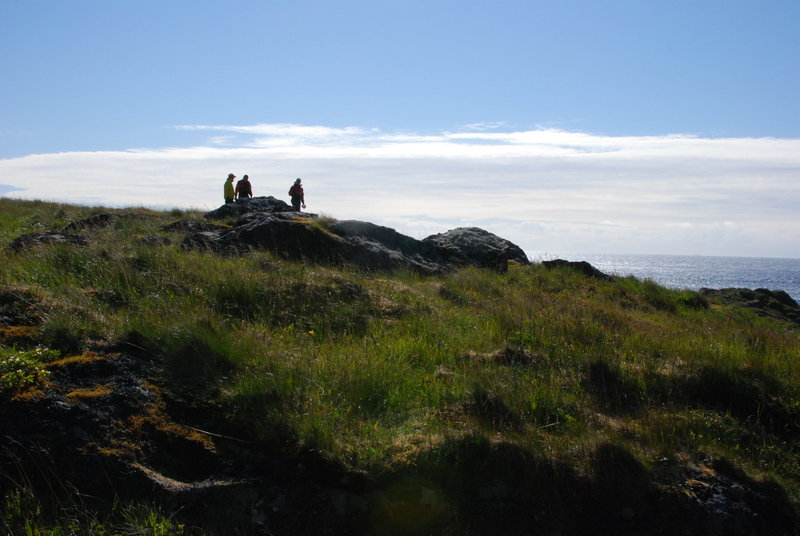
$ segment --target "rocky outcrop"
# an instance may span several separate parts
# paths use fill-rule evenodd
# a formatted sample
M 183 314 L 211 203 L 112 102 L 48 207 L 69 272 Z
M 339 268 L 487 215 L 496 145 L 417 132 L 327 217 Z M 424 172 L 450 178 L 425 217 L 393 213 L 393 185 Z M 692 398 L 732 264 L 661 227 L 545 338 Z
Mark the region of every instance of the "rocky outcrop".
M 343 253 L 350 263 L 364 268 L 384 270 L 396 268 L 410 268 L 423 273 L 437 273 L 451 268 L 452 266 L 435 247 L 397 232 L 393 229 L 361 221 L 350 220 L 332 223 L 328 229 L 344 240 L 347 245 Z
M 223 230 L 229 228 L 222 225 L 206 222 L 200 222 L 195 220 L 183 219 L 171 223 L 162 227 L 162 230 L 166 232 L 202 232 Z
M 115 220 L 122 219 L 145 220 L 153 217 L 147 214 L 125 213 L 116 214 L 108 213 L 99 213 L 83 219 L 74 221 L 66 225 L 62 231 L 49 231 L 41 233 L 30 233 L 19 236 L 8 245 L 9 250 L 16 252 L 41 244 L 67 244 L 81 246 L 86 246 L 89 241 L 89 236 L 75 231 L 89 231 L 110 226 Z M 152 245 L 170 243 L 166 239 L 155 237 L 144 237 L 141 241 Z
M 294 211 L 293 207 L 289 205 L 285 202 L 272 196 L 266 196 L 264 197 L 254 197 L 249 200 L 226 204 L 214 210 L 207 213 L 204 217 L 208 219 L 228 219 L 242 216 L 248 213 L 255 212 L 275 213 L 290 212 Z
M 42 233 L 30 233 L 21 235 L 12 241 L 8 246 L 9 250 L 16 252 L 38 245 L 45 244 L 69 244 L 83 246 L 87 245 L 88 239 L 85 235 L 72 233 L 60 232 L 46 232 Z
M 153 217 L 147 214 L 125 213 L 120 213 L 116 214 L 108 213 L 99 213 L 83 219 L 72 222 L 64 227 L 63 231 L 68 232 L 107 227 L 113 222 L 118 219 L 131 219 L 144 220 Z
M 613 277 L 606 274 L 596 268 L 586 261 L 569 261 L 561 259 L 556 259 L 549 261 L 543 261 L 542 264 L 545 268 L 551 269 L 562 268 L 569 268 L 579 272 L 589 277 L 606 281 L 612 281 Z
M 335 235 L 313 225 L 308 225 L 307 220 L 295 217 L 293 213 L 252 213 L 241 219 L 231 228 L 226 230 L 191 233 L 185 237 L 182 246 L 188 249 L 208 249 L 226 254 L 238 254 L 253 250 L 266 250 L 286 258 L 319 262 L 335 262 L 341 259 L 344 242 Z
M 691 500 L 690 506 L 695 510 L 697 522 L 695 526 L 698 533 L 715 536 L 732 535 L 747 536 L 769 534 L 789 534 L 796 533 L 798 519 L 791 505 L 774 483 L 754 480 L 722 457 L 707 465 L 689 462 L 682 468 L 685 479 L 683 491 Z
M 800 325 L 800 306 L 789 294 L 782 290 L 772 290 L 761 288 L 753 290 L 744 288 L 733 288 L 715 289 L 701 288 L 699 294 L 714 299 L 726 305 L 733 305 L 748 308 L 758 315 L 790 322 Z
M 409 269 L 430 274 L 447 272 L 462 266 L 475 266 L 505 271 L 509 262 L 528 264 L 527 256 L 518 246 L 485 230 L 473 227 L 456 229 L 419 240 L 402 234 L 390 228 L 356 220 L 321 222 L 312 214 L 283 210 L 279 202 L 258 203 L 256 210 L 245 210 L 245 205 L 254 205 L 255 200 L 235 208 L 226 205 L 205 215 L 209 219 L 228 217 L 239 211 L 244 211 L 230 229 L 194 232 L 187 235 L 182 243 L 185 248 L 205 248 L 223 253 L 234 254 L 253 249 L 266 250 L 288 258 L 354 266 L 368 270 Z
M 509 261 L 528 265 L 528 258 L 521 248 L 509 241 L 482 229 L 474 227 L 465 227 L 426 237 L 423 242 L 433 246 L 442 254 L 447 256 L 452 263 L 502 270 L 506 270 Z

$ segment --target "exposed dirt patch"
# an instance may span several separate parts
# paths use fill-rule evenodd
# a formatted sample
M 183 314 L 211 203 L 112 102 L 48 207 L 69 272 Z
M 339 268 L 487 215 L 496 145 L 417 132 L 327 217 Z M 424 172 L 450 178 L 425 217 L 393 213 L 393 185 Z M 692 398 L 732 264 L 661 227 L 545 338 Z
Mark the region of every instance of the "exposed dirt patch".
M 475 352 L 471 351 L 459 358 L 463 361 L 481 363 L 494 363 L 504 365 L 530 366 L 542 362 L 543 358 L 534 352 L 525 349 L 506 346 L 493 352 L 485 353 Z

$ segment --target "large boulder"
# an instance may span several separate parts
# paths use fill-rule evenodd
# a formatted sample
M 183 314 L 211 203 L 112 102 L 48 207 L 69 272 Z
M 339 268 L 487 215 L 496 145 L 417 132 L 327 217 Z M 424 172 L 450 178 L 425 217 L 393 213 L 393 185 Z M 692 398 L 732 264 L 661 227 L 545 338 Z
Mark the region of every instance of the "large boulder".
M 334 222 L 328 226 L 329 230 L 343 237 L 355 238 L 356 237 L 368 239 L 379 243 L 388 248 L 411 254 L 418 254 L 423 246 L 420 241 L 402 234 L 391 228 L 367 222 L 354 220 L 343 220 Z
M 214 210 L 209 212 L 203 216 L 207 219 L 227 219 L 239 217 L 252 212 L 276 213 L 291 212 L 295 209 L 283 201 L 272 196 L 265 197 L 254 197 L 248 200 L 225 204 Z
M 554 259 L 556 260 L 543 261 L 542 264 L 545 268 L 549 269 L 568 268 L 580 272 L 588 277 L 608 281 L 613 281 L 613 277 L 599 270 L 586 261 L 570 261 L 562 259 Z
M 753 290 L 745 288 L 730 288 L 716 289 L 700 288 L 699 293 L 704 296 L 714 299 L 724 304 L 748 308 L 758 315 L 800 324 L 800 306 L 789 294 L 782 290 L 772 290 L 761 288 Z
M 441 255 L 445 256 L 450 262 L 463 265 L 471 265 L 505 271 L 509 261 L 527 265 L 529 261 L 523 250 L 511 242 L 485 230 L 475 227 L 467 227 L 465 228 L 458 228 L 442 233 L 430 236 L 421 241 L 428 245 L 435 246 Z
M 439 273 L 451 267 L 435 248 L 423 242 L 402 234 L 393 229 L 362 221 L 349 220 L 336 222 L 328 226 L 330 231 L 345 239 L 347 245 L 344 249 L 348 262 L 361 267 L 372 269 L 410 268 L 423 273 Z
M 266 250 L 287 258 L 325 262 L 332 262 L 340 259 L 343 242 L 340 238 L 316 226 L 311 225 L 299 218 L 293 218 L 282 213 L 258 213 L 239 221 L 231 229 L 216 231 L 205 231 L 188 234 L 183 241 L 183 247 L 191 249 L 198 248 L 205 248 L 224 253 L 239 253 L 251 250 Z

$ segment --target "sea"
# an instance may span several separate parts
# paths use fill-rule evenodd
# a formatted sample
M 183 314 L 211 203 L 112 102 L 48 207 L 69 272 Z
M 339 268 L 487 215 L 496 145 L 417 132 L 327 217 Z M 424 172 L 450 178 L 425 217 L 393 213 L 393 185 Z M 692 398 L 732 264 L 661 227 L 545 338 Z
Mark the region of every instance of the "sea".
M 746 288 L 753 289 L 762 288 L 785 291 L 796 301 L 800 302 L 800 258 L 779 258 L 661 255 L 554 253 L 533 253 L 528 255 L 532 261 L 552 260 L 557 258 L 573 261 L 586 261 L 599 270 L 609 275 L 626 276 L 633 276 L 639 279 L 649 279 L 668 288 L 696 290 L 703 288 L 717 289 L 726 288 Z

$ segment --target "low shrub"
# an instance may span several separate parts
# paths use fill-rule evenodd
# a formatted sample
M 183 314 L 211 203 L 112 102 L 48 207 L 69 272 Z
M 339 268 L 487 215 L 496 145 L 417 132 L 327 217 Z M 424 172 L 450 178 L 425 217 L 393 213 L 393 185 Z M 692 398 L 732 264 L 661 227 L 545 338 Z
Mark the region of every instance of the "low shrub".
M 60 356 L 59 352 L 45 348 L 37 347 L 30 350 L 23 351 L 0 349 L 0 390 L 17 390 L 41 385 L 47 378 L 50 372 L 46 369 L 46 364 Z

